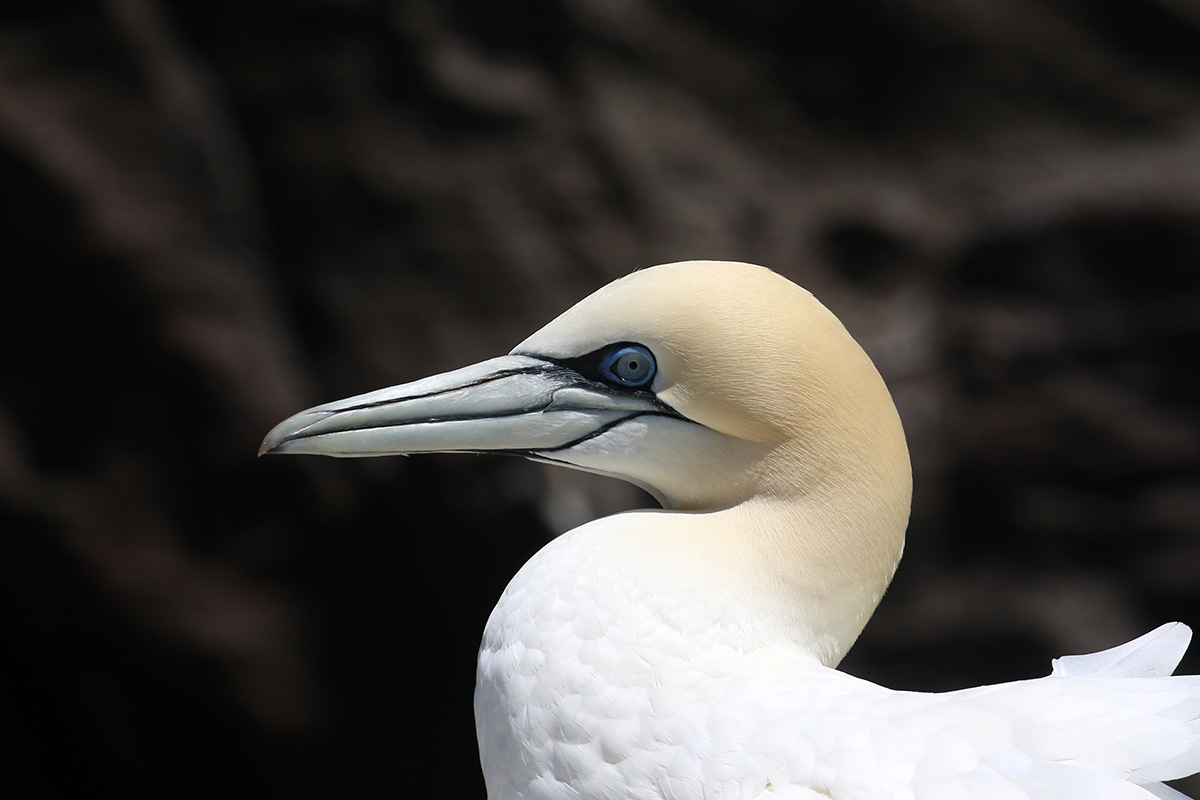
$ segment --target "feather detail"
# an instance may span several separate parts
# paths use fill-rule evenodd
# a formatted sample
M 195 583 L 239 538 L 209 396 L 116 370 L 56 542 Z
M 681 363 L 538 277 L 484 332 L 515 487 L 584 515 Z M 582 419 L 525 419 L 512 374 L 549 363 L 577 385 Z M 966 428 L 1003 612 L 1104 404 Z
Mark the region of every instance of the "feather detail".
M 1178 622 L 1165 624 L 1146 634 L 1122 645 L 1092 654 L 1064 656 L 1053 660 L 1051 675 L 1058 677 L 1155 677 L 1171 675 L 1179 664 L 1190 642 L 1192 633 L 1188 626 Z

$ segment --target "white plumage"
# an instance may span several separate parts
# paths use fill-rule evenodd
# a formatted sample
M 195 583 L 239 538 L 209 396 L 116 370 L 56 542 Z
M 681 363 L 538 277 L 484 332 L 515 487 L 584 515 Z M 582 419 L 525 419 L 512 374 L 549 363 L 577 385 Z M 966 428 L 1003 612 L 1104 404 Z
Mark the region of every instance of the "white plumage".
M 912 487 L 899 417 L 877 372 L 837 320 L 805 291 L 760 266 L 690 261 L 637 272 L 588 297 L 505 356 L 473 367 L 311 409 L 280 424 L 266 439 L 262 450 L 349 456 L 438 451 L 502 451 L 625 478 L 650 490 L 668 510 L 631 512 L 591 522 L 550 542 L 515 575 L 488 621 L 480 651 L 475 706 L 482 764 L 492 800 L 704 799 L 981 800 L 1183 797 L 1159 782 L 1200 771 L 1200 676 L 1170 676 L 1191 639 L 1189 628 L 1175 622 L 1104 653 L 1060 658 L 1045 678 L 938 694 L 891 691 L 834 669 L 867 621 L 899 561 Z
M 695 595 L 642 589 L 656 571 L 653 561 L 632 566 L 620 547 L 611 551 L 606 541 L 654 523 L 654 515 L 638 512 L 595 522 L 565 534 L 542 550 L 512 581 L 489 621 L 481 650 L 476 700 L 480 745 L 491 796 L 501 798 L 743 798 L 826 797 L 880 800 L 884 798 L 1145 798 L 1151 796 L 1129 781 L 1152 782 L 1178 777 L 1200 769 L 1200 678 L 1148 678 L 1172 672 L 1191 638 L 1187 627 L 1173 623 L 1106 653 L 1060 659 L 1053 677 L 938 694 L 893 691 L 847 675 L 754 634 L 722 616 L 724 602 L 700 603 Z M 562 575 L 582 575 L 585 580 L 564 582 Z

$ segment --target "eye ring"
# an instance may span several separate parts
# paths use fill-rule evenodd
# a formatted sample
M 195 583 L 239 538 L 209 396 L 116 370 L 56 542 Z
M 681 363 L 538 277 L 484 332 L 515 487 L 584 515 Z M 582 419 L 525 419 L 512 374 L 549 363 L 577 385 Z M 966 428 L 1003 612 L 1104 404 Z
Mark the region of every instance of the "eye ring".
M 604 356 L 600 364 L 600 370 L 604 378 L 620 386 L 635 388 L 642 388 L 652 383 L 657 371 L 656 361 L 650 350 L 642 345 L 631 344 L 615 347 Z

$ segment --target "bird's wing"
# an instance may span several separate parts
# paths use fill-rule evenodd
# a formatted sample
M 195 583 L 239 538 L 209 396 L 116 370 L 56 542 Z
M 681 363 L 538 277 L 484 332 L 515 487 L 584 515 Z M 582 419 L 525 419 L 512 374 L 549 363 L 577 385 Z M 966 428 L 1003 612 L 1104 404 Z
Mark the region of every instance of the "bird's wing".
M 1191 632 L 1190 627 L 1178 622 L 1171 622 L 1125 644 L 1093 654 L 1066 656 L 1053 660 L 1053 675 L 1064 677 L 1098 676 L 1121 677 L 1158 677 L 1172 674 L 1182 658 L 1190 642 Z
M 773 787 L 793 783 L 845 800 L 1080 800 L 1146 800 L 1182 797 L 1159 783 L 1200 771 L 1200 676 L 1168 676 L 1189 634 L 1184 626 L 1166 627 L 1105 653 L 1060 659 L 1053 675 L 1038 679 L 936 694 L 891 691 L 832 671 L 817 679 L 770 687 L 770 681 L 748 681 L 732 689 L 715 707 L 708 725 L 719 751 L 723 735 L 739 741 L 737 774 L 765 774 Z M 747 711 L 758 720 L 737 717 Z

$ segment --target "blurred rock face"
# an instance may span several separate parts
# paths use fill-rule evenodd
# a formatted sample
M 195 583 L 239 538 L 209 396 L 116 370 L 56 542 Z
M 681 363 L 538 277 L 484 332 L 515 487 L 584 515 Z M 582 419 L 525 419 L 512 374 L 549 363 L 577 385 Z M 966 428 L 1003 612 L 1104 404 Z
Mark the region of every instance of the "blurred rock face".
M 474 650 L 487 612 L 508 577 L 552 532 L 646 499 L 622 486 L 493 458 L 433 458 L 356 463 L 252 458 L 261 434 L 298 408 L 496 355 L 592 289 L 638 266 L 696 257 L 763 262 L 813 290 L 847 322 L 891 382 L 911 439 L 918 488 L 906 563 L 846 668 L 898 688 L 945 688 L 1045 673 L 1050 655 L 1106 646 L 1169 619 L 1200 622 L 1200 389 L 1194 376 L 1200 321 L 1200 19 L 1181 3 L 766 2 L 391 2 L 317 0 L 287 4 L 15 0 L 0 11 L 0 340 L 6 360 L 0 387 L 0 628 L 6 635 L 3 750 L 26 797 L 104 785 L 133 797 L 246 788 L 272 793 L 436 795 L 448 775 L 468 775 L 461 796 L 479 796 L 470 708 Z M 34 770 L 48 756 L 64 768 Z

